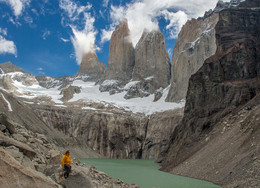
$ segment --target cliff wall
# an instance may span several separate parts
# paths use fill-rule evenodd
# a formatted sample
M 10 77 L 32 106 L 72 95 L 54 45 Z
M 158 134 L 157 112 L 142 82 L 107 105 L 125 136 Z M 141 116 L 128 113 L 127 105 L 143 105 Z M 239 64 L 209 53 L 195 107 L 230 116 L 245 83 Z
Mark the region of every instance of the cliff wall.
M 244 186 L 255 184 L 260 185 L 256 180 L 259 176 L 259 170 L 254 168 L 255 161 L 259 156 L 259 122 L 256 114 L 259 110 L 260 77 L 260 44 L 259 40 L 260 26 L 260 16 L 259 1 L 254 0 L 250 0 L 243 3 L 241 3 L 239 7 L 222 10 L 219 14 L 219 20 L 215 28 L 216 32 L 216 38 L 217 50 L 215 54 L 206 60 L 202 67 L 190 78 L 185 107 L 183 120 L 175 129 L 168 152 L 168 156 L 163 163 L 163 169 L 171 172 L 208 180 L 222 185 L 244 183 Z M 256 178 L 250 180 L 245 175 L 246 171 L 252 171 Z M 185 164 L 196 167 L 191 171 L 186 169 Z M 251 147 L 247 147 L 252 143 Z

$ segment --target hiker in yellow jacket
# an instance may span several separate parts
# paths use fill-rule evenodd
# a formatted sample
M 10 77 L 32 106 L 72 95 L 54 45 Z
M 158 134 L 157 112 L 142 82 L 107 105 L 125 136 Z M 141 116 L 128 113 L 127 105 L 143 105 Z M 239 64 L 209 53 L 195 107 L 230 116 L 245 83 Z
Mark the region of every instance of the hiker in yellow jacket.
M 68 177 L 70 172 L 71 172 L 71 161 L 70 152 L 68 149 L 63 156 L 62 158 L 61 165 L 64 169 L 65 170 L 64 177 L 66 178 Z

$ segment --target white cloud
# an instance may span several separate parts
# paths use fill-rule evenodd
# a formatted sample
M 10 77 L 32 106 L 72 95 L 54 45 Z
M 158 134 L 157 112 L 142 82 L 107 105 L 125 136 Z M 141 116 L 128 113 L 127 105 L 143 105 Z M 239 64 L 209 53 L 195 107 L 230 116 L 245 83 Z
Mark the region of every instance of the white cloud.
M 48 30 L 45 30 L 42 35 L 43 40 L 47 40 L 45 39 L 52 33 Z
M 38 71 L 38 75 L 45 75 L 44 69 L 42 67 L 38 67 L 36 70 Z
M 33 18 L 30 16 L 25 16 L 24 19 L 26 23 L 31 24 L 33 23 Z
M 103 6 L 106 7 L 108 6 L 109 0 L 103 0 Z
M 21 15 L 23 10 L 25 7 L 25 6 L 29 5 L 30 1 L 31 0 L 0 0 L 0 2 L 4 2 L 11 6 L 11 7 L 13 10 L 15 16 L 17 17 Z
M 3 36 L 7 36 L 7 28 L 2 29 L 1 27 L 0 29 L 0 34 L 5 35 Z
M 113 23 L 111 24 L 112 26 L 116 25 L 125 17 L 128 21 L 129 28 L 131 32 L 131 38 L 134 46 L 136 45 L 142 34 L 145 27 L 149 31 L 156 29 L 158 29 L 158 18 L 162 16 L 165 20 L 170 21 L 166 28 L 169 33 L 170 37 L 176 38 L 182 26 L 188 19 L 200 16 L 203 16 L 204 12 L 212 8 L 214 8 L 218 0 L 162 0 L 135 0 L 125 6 L 111 6 L 110 15 Z M 101 32 L 104 33 L 103 38 L 105 39 L 107 38 L 105 30 Z M 112 30 L 110 27 L 107 32 Z
M 88 2 L 86 6 L 80 6 L 76 4 L 76 3 L 71 0 L 60 0 L 59 3 L 60 8 L 65 11 L 66 15 L 68 16 L 70 20 L 68 21 L 75 21 L 79 19 L 79 16 L 80 14 L 85 12 L 91 9 L 92 7 L 93 6 L 89 3 Z
M 115 27 L 110 27 L 110 30 L 108 30 L 102 29 L 101 32 L 101 43 L 104 43 L 110 40 L 111 37 L 113 32 L 115 29 Z
M 71 36 L 71 40 L 74 48 L 77 62 L 78 65 L 80 65 L 82 58 L 84 54 L 90 52 L 94 52 L 95 50 L 95 37 L 96 33 L 94 32 L 87 32 L 87 33 L 84 31 L 77 31 L 76 29 L 72 28 L 72 29 L 74 36 Z
M 170 37 L 171 38 L 177 38 L 178 36 L 178 34 L 182 27 L 187 21 L 188 20 L 188 16 L 185 12 L 181 11 L 175 12 L 177 13 L 171 12 L 167 11 L 169 10 L 165 10 L 161 12 L 163 13 L 162 14 L 167 21 L 171 21 L 170 22 L 166 27 L 166 29 L 169 29 Z
M 71 41 L 68 39 L 66 39 L 62 37 L 60 39 L 64 42 L 66 42 L 64 43 Z
M 36 69 L 39 71 L 43 71 L 43 68 L 40 67 Z
M 90 52 L 94 52 L 94 51 L 99 48 L 95 47 L 96 34 L 97 32 L 94 26 L 95 19 L 89 12 L 92 7 L 92 5 L 88 3 L 84 6 L 80 6 L 73 1 L 71 0 L 60 0 L 60 8 L 63 10 L 65 14 L 63 15 L 67 19 L 63 19 L 63 23 L 71 28 L 73 33 L 73 36 L 71 36 L 71 41 L 73 45 L 77 62 L 77 64 L 80 64 L 82 59 L 83 55 Z
M 6 40 L 3 36 L 0 35 L 0 54 L 11 54 L 15 55 L 16 58 L 17 55 L 17 50 L 15 45 L 13 41 Z

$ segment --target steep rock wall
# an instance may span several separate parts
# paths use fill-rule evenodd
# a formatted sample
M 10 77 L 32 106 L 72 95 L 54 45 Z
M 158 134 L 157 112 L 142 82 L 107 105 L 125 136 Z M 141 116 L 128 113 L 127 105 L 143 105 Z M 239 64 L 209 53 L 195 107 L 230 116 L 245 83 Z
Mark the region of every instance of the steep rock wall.
M 110 43 L 109 54 L 108 68 L 107 69 L 105 79 L 110 80 L 129 81 L 131 78 L 134 65 L 134 48 L 129 37 L 130 37 L 130 32 L 128 26 L 127 20 L 126 19 L 122 21 L 121 21 L 119 25 L 116 28 L 111 37 Z
M 101 110 L 97 111 L 87 110 L 86 111 L 74 109 L 57 108 L 49 106 L 34 106 L 35 111 L 43 120 L 46 124 L 59 130 L 72 137 L 76 137 L 89 146 L 95 151 L 109 158 L 134 158 L 153 159 L 157 159 L 160 154 L 165 153 L 168 145 L 170 136 L 176 126 L 182 118 L 183 113 L 181 109 L 155 114 L 149 118 L 141 114 L 135 114 L 128 112 L 120 112 Z
M 136 46 L 135 51 L 135 65 L 133 73 L 133 80 L 140 80 L 142 81 L 150 77 L 151 83 L 155 89 L 159 89 L 161 87 L 165 88 L 169 85 L 170 77 L 170 69 L 171 65 L 169 57 L 165 47 L 165 42 L 163 34 L 159 30 L 155 30 L 150 32 L 146 31 L 143 32 L 142 36 Z
M 250 156 L 259 156 L 259 144 L 248 146 L 248 138 L 252 138 L 252 143 L 257 143 L 259 124 L 256 116 L 248 114 L 248 119 L 252 120 L 246 124 L 251 126 L 249 131 L 245 131 L 241 125 L 244 120 L 236 121 L 233 131 L 242 131 L 236 136 L 235 145 L 232 136 L 232 131 L 227 134 L 225 144 L 221 143 L 220 138 L 224 132 L 219 129 L 225 128 L 219 121 L 228 114 L 234 111 L 234 119 L 239 119 L 237 111 L 242 111 L 240 107 L 250 109 L 252 104 L 259 104 L 260 84 L 260 44 L 259 39 L 260 27 L 260 16 L 259 1 L 254 0 L 250 0 L 243 3 L 238 8 L 232 8 L 221 11 L 219 15 L 219 21 L 216 26 L 217 51 L 215 55 L 207 59 L 198 72 L 191 76 L 182 123 L 177 126 L 172 137 L 172 143 L 168 151 L 168 155 L 163 164 L 163 169 L 174 172 L 176 168 L 179 174 L 206 179 L 221 184 L 225 184 L 234 182 L 244 178 L 246 170 L 250 171 L 254 161 Z M 204 163 L 200 160 L 209 157 L 210 149 L 207 144 L 210 136 L 214 134 L 213 130 L 217 131 L 215 142 L 211 142 L 219 152 L 215 154 L 212 164 L 208 163 Z M 211 168 L 216 171 L 215 174 L 203 174 L 203 168 L 198 168 L 193 171 L 181 170 L 188 162 L 190 166 L 195 165 L 205 167 L 204 172 Z M 228 161 L 232 161 L 234 156 L 241 156 L 242 154 L 245 158 L 240 158 L 230 165 L 223 165 Z M 199 155 L 202 150 L 206 151 L 198 157 L 201 158 L 194 161 L 194 156 Z M 229 150 L 224 149 L 227 144 L 231 144 Z M 227 173 L 228 169 L 232 169 L 235 171 Z M 243 173 L 238 170 L 245 169 Z M 251 99 L 255 102 L 248 103 Z M 230 156 L 229 151 L 234 153 Z M 248 162 L 243 161 L 246 157 Z M 216 179 L 216 173 L 219 178 Z M 237 147 L 241 149 L 233 149 Z
M 219 18 L 218 13 L 215 13 L 210 16 L 205 18 L 193 19 L 187 22 L 182 28 L 178 36 L 178 39 L 174 47 L 172 59 L 171 78 L 171 86 L 166 101 L 178 101 L 182 99 L 185 99 L 188 87 L 189 77 L 190 79 L 191 75 L 198 71 L 203 64 L 205 60 L 216 52 L 215 31 L 215 26 Z

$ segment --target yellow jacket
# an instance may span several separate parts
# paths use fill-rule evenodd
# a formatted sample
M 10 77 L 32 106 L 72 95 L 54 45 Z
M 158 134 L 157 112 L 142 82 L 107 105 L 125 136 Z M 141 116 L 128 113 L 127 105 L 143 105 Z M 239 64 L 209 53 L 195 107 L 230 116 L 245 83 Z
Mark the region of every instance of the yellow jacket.
M 68 155 L 64 154 L 62 158 L 61 165 L 63 168 L 66 163 L 68 165 L 71 166 L 71 159 L 70 155 Z

